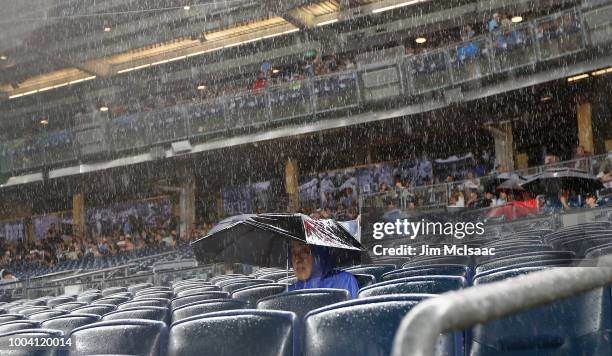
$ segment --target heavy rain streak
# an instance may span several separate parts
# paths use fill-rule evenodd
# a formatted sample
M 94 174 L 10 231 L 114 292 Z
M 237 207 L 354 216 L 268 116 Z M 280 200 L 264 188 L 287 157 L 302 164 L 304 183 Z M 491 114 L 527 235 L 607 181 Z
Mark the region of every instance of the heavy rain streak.
M 0 6 L 0 355 L 399 356 L 612 356 L 612 15 L 612 0 L 2 0 Z

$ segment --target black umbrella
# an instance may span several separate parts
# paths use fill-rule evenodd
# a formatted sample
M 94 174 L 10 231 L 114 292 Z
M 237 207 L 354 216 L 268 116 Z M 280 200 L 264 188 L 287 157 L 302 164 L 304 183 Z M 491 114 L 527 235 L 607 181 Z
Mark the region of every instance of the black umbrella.
M 559 169 L 551 169 L 536 175 L 522 184 L 522 187 L 531 192 L 537 194 L 556 194 L 563 190 L 567 190 L 572 191 L 578 194 L 585 193 L 591 193 L 603 188 L 602 183 L 594 176 L 580 170 L 568 168 L 561 168 Z
M 219 229 L 213 229 L 212 232 L 192 243 L 196 259 L 202 263 L 213 263 L 217 262 L 234 263 L 242 263 L 264 267 L 285 267 L 288 263 L 289 246 L 292 240 L 296 240 L 312 245 L 322 246 L 329 249 L 331 256 L 335 257 L 337 266 L 348 265 L 359 263 L 365 253 L 361 244 L 344 228 L 333 220 L 314 220 L 303 214 L 260 214 L 255 216 L 246 215 L 239 218 Z

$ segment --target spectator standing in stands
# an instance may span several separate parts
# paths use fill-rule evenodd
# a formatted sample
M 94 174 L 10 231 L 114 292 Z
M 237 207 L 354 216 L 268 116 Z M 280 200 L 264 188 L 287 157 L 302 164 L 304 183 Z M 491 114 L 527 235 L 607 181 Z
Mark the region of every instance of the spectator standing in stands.
M 259 92 L 267 87 L 267 81 L 264 73 L 260 71 L 256 80 L 253 84 L 252 88 L 253 92 Z
M 288 287 L 288 291 L 317 288 L 331 288 L 347 290 L 350 294 L 351 299 L 356 299 L 359 289 L 357 281 L 353 275 L 347 272 L 335 269 L 335 262 L 328 248 L 309 245 L 297 240 L 292 240 L 290 257 L 292 266 L 295 274 L 298 281 Z
M 605 188 L 612 188 L 612 157 L 609 156 L 605 162 L 603 163 L 597 176 L 597 178 L 601 181 Z
M 585 198 L 585 202 L 584 206 L 587 208 L 594 208 L 598 207 L 597 198 L 594 194 L 588 194 Z
M 493 32 L 494 31 L 500 26 L 501 22 L 501 15 L 500 17 L 499 13 L 494 13 L 492 18 L 488 23 L 487 28 L 489 32 Z

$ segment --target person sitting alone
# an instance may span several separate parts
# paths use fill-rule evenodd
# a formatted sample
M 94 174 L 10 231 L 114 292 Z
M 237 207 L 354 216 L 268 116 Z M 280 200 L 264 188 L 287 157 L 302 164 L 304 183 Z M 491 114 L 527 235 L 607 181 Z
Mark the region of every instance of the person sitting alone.
M 290 257 L 294 272 L 298 281 L 288 287 L 288 291 L 316 288 L 330 288 L 347 290 L 350 294 L 351 299 L 356 299 L 359 289 L 357 281 L 353 275 L 347 272 L 334 269 L 335 265 L 335 261 L 326 248 L 307 244 L 297 240 L 292 240 Z

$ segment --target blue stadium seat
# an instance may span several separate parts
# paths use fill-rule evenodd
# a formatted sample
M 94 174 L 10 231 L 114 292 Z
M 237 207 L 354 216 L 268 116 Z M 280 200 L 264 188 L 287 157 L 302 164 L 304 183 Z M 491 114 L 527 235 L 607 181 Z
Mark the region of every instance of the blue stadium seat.
M 395 294 L 403 294 L 407 293 L 412 294 L 416 293 L 433 294 L 438 294 L 467 287 L 467 280 L 460 276 L 442 276 L 430 275 L 432 276 L 414 277 L 407 277 L 378 283 L 361 289 L 359 293 L 359 298 L 371 297 L 371 296 Z
M 260 299 L 257 303 L 257 309 L 292 311 L 301 320 L 309 311 L 332 304 L 349 300 L 350 296 L 349 291 L 338 289 L 329 289 L 321 288 L 319 289 L 308 289 L 292 291 L 271 296 Z
M 26 301 L 21 304 L 24 306 L 43 306 L 47 305 L 47 302 L 44 300 L 39 299 L 37 300 L 32 300 Z
M 246 303 L 238 300 L 228 299 L 213 299 L 211 300 L 199 301 L 183 305 L 172 310 L 172 322 L 176 322 L 176 321 L 197 315 L 212 312 L 229 310 L 240 309 L 246 309 Z
M 224 285 L 222 288 L 222 290 L 231 294 L 233 292 L 239 289 L 251 286 L 259 285 L 264 284 L 274 283 L 274 281 L 272 280 L 256 279 L 252 280 L 246 281 L 241 281 Z
M 397 329 L 403 317 L 416 305 L 422 300 L 436 295 L 418 294 L 405 294 L 373 297 L 349 301 L 332 305 L 314 310 L 307 314 L 304 323 L 305 334 L 304 341 L 304 356 L 342 356 L 365 355 L 390 355 L 394 336 Z M 442 336 L 436 348 L 436 355 L 463 355 L 463 333 L 456 333 Z
M 170 302 L 170 299 L 160 298 L 145 298 L 147 299 L 134 300 L 124 303 L 118 305 L 117 308 L 119 310 L 135 307 L 150 306 L 162 307 L 167 308 Z
M 140 290 L 134 293 L 134 296 L 138 296 L 142 294 L 146 294 L 150 292 L 167 291 L 171 291 L 173 290 L 169 287 L 164 287 L 158 286 L 160 287 L 155 286 L 157 287 L 150 287 L 143 289 Z
M 103 297 L 101 293 L 87 293 L 89 294 L 84 294 L 77 297 L 76 300 L 76 301 L 81 302 L 90 303 L 98 299 L 100 299 Z
M 181 297 L 204 292 L 218 291 L 222 290 L 219 287 L 215 286 L 201 286 L 197 287 L 193 287 L 176 292 L 175 291 L 175 296 L 177 297 Z
M 45 306 L 28 306 L 24 308 L 19 310 L 18 313 L 23 315 L 28 316 L 35 313 L 42 311 L 50 310 L 52 308 Z
M 124 292 L 128 292 L 128 289 L 125 287 L 109 287 L 111 288 L 107 288 L 101 291 L 101 294 L 104 296 L 108 296 L 117 293 Z
M 486 271 L 497 268 L 506 266 L 515 265 L 520 263 L 550 260 L 557 260 L 561 259 L 566 260 L 573 260 L 575 256 L 574 252 L 562 251 L 549 251 L 547 252 L 532 252 L 520 254 L 512 256 L 497 257 L 486 261 L 477 265 L 475 269 L 475 274 L 479 274 Z
M 37 329 L 30 329 L 26 330 L 18 330 L 0 334 L 0 348 L 3 356 L 53 356 L 62 355 L 62 351 L 61 348 L 50 347 L 44 348 L 36 347 L 35 345 L 16 348 L 11 346 L 11 341 L 17 338 L 61 338 L 65 335 L 61 331 L 57 330 Z
M 182 297 L 178 297 L 171 300 L 170 303 L 171 309 L 175 309 L 181 306 L 195 302 L 200 301 L 215 299 L 220 299 L 229 298 L 229 293 L 220 291 L 212 291 L 210 292 L 204 292 L 190 295 Z
M 439 265 L 433 265 L 405 268 L 395 270 L 385 273 L 382 277 L 382 281 L 386 281 L 394 279 L 419 276 L 432 275 L 441 275 L 460 276 L 469 280 L 470 276 L 470 268 L 464 265 L 450 264 L 443 264 Z
M 159 321 L 147 320 L 123 320 L 102 321 L 90 324 L 74 329 L 69 336 L 71 338 L 73 345 L 69 355 L 117 354 L 123 354 L 149 356 L 154 356 L 163 355 L 167 345 L 168 330 L 165 323 Z
M 9 321 L 22 320 L 27 318 L 24 315 L 20 314 L 4 314 L 0 315 L 0 323 L 9 322 Z
M 94 305 L 90 305 L 74 309 L 71 312 L 71 314 L 93 314 L 101 316 L 117 309 L 117 305 L 107 304 L 98 304 Z
M 64 315 L 55 317 L 41 322 L 41 327 L 47 329 L 57 330 L 61 330 L 67 336 L 73 329 L 96 322 L 102 318 L 98 315 L 94 314 L 80 314 L 72 313 Z
M 473 278 L 480 278 L 492 274 L 505 271 L 519 268 L 532 267 L 565 267 L 572 266 L 576 262 L 572 259 L 546 259 L 544 260 L 537 260 L 525 262 L 518 262 L 513 264 L 511 260 L 505 261 L 504 265 L 499 267 L 485 270 L 475 275 Z M 516 261 L 522 261 L 519 257 Z
M 240 300 L 247 303 L 247 308 L 256 308 L 257 302 L 260 299 L 270 296 L 282 293 L 287 291 L 287 285 L 274 283 L 270 284 L 256 285 L 247 287 L 239 289 L 235 291 L 231 294 L 231 298 L 236 300 Z
M 14 321 L 5 322 L 0 324 L 0 334 L 14 331 L 18 330 L 31 329 L 37 329 L 39 326 L 39 322 L 32 320 L 18 320 Z
M 67 302 L 69 303 L 65 303 L 57 305 L 52 309 L 57 310 L 69 311 L 85 306 L 89 305 L 88 304 L 84 302 Z
M 43 311 L 29 315 L 28 318 L 29 320 L 42 321 L 58 316 L 63 315 L 68 313 L 67 311 L 59 310 L 49 310 L 47 311 Z
M 374 276 L 378 282 L 380 280 L 383 274 L 396 269 L 396 265 L 392 264 L 374 264 L 370 265 L 365 265 L 349 267 L 344 269 L 346 271 L 353 274 L 369 274 Z
M 254 278 L 243 274 L 224 274 L 222 275 L 215 276 L 209 279 L 209 282 L 213 284 L 214 284 L 219 281 L 226 279 L 245 278 Z
M 105 297 L 101 299 L 96 300 L 89 305 L 107 304 L 110 304 L 117 305 L 130 301 L 130 298 L 124 297 L 118 296 L 120 297 Z
M 238 278 L 234 278 L 221 280 L 215 283 L 214 285 L 222 289 L 224 286 L 239 282 L 248 282 L 257 280 L 257 279 L 249 277 L 242 277 Z M 274 281 L 268 280 L 270 284 Z
M 300 355 L 296 316 L 292 313 L 287 312 L 254 310 L 247 309 L 212 313 L 192 317 L 173 323 L 171 328 L 168 349 L 168 356 L 231 356 L 240 355 L 275 356 L 295 356 Z
M 154 320 L 161 321 L 167 323 L 169 322 L 168 309 L 164 307 L 159 307 L 150 306 L 146 307 L 135 307 L 122 309 L 111 312 L 102 316 L 103 321 L 111 320 L 124 319 L 141 319 Z
M 58 297 L 50 299 L 46 302 L 46 305 L 50 307 L 53 307 L 62 304 L 75 301 L 75 299 L 71 297 L 64 296 L 62 297 Z
M 139 284 L 138 284 L 127 287 L 128 292 L 132 293 L 133 294 L 138 291 L 151 287 L 153 287 L 153 284 L 149 283 L 141 283 Z
M 612 355 L 612 344 L 610 340 L 612 333 L 612 310 L 610 292 L 610 288 L 601 288 L 571 298 L 558 301 L 552 304 L 523 312 L 515 315 L 474 327 L 472 332 L 471 349 L 471 356 L 508 355 L 544 356 L 563 355 Z M 510 270 L 488 275 L 474 280 L 475 285 L 485 284 L 544 269 L 535 267 Z
M 375 283 L 376 283 L 376 279 L 373 275 L 369 274 L 359 274 L 355 273 L 353 275 L 357 281 L 358 287 L 361 288 L 371 285 Z
M 155 292 L 151 292 L 140 294 L 134 297 L 133 300 L 137 300 L 153 298 L 163 298 L 170 299 L 174 297 L 174 293 L 169 291 L 159 291 Z
M 257 276 L 257 278 L 273 280 L 274 281 L 278 281 L 279 279 L 287 277 L 287 271 L 274 271 L 276 272 L 271 272 L 262 274 Z

